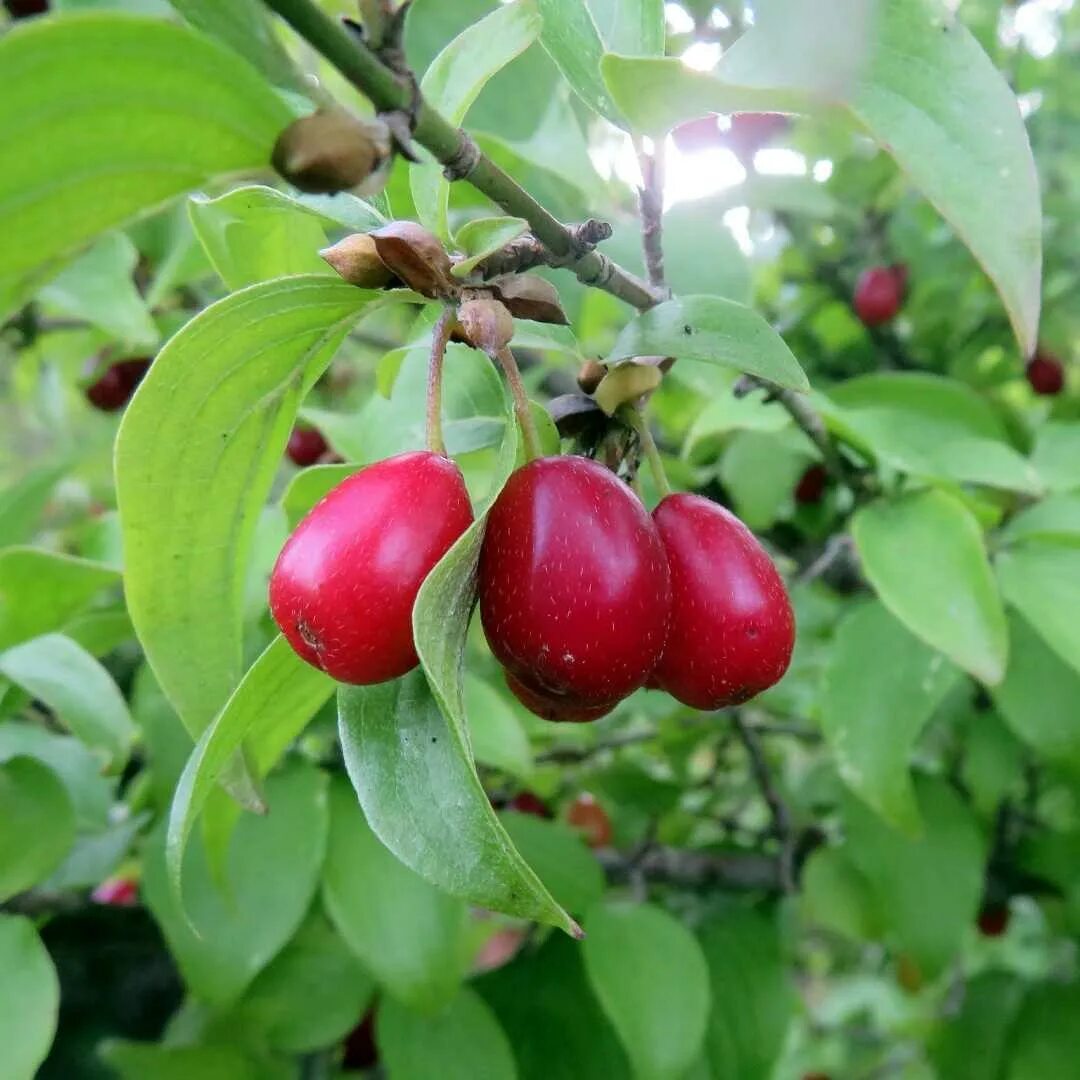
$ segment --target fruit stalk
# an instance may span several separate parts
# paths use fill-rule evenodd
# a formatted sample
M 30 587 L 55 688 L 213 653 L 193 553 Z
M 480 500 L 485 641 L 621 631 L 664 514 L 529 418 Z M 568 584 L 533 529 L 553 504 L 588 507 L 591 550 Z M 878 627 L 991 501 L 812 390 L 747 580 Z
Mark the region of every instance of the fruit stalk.
M 515 412 L 523 437 L 526 461 L 531 461 L 541 456 L 541 449 L 537 429 L 533 419 L 530 405 L 517 363 L 509 347 L 505 346 L 494 353 L 495 357 L 503 368 L 513 398 Z
M 627 405 L 619 410 L 620 417 L 637 433 L 642 449 L 649 464 L 658 492 L 663 497 L 671 494 L 672 489 L 668 480 L 661 456 L 647 421 L 642 412 L 637 408 Z
M 429 451 L 446 456 L 446 449 L 442 428 L 442 377 L 446 348 L 454 321 L 454 311 L 449 307 L 444 309 L 434 327 L 428 367 L 426 407 L 426 444 Z

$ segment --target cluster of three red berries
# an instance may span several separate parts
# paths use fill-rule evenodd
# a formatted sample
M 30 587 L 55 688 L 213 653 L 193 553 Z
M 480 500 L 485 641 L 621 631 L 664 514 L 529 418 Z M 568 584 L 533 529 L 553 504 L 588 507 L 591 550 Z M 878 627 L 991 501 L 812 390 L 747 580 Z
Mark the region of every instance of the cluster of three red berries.
M 513 474 L 491 509 L 480 556 L 478 586 L 482 625 L 492 651 L 505 669 L 510 690 L 532 711 L 551 720 L 593 720 L 644 684 L 661 688 L 692 708 L 711 709 L 743 702 L 779 680 L 788 666 L 794 639 L 794 620 L 784 584 L 769 557 L 746 527 L 723 508 L 697 495 L 667 495 L 651 516 L 630 488 L 602 465 L 579 456 L 535 459 Z M 364 685 L 398 677 L 417 665 L 411 618 L 416 595 L 426 575 L 474 519 L 458 466 L 440 454 L 417 452 L 400 455 L 361 471 L 330 493 L 300 524 L 283 549 L 270 580 L 270 603 L 274 618 L 299 655 L 340 681 Z

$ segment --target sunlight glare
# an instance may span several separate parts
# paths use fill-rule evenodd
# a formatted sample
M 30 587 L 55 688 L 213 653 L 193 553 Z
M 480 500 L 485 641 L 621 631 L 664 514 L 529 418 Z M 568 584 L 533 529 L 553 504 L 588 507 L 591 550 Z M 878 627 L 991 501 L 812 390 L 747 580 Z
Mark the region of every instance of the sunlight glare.
M 695 70 L 702 71 L 710 71 L 715 67 L 719 60 L 722 50 L 718 43 L 698 41 L 691 45 L 682 53 L 681 58 L 685 65 Z
M 797 151 L 785 148 L 765 148 L 757 151 L 754 157 L 754 164 L 757 171 L 765 175 L 806 176 L 808 170 L 805 156 Z
M 702 198 L 738 185 L 746 179 L 746 171 L 730 148 L 713 147 L 683 154 L 670 138 L 667 143 L 666 182 L 664 196 L 665 210 L 677 203 Z

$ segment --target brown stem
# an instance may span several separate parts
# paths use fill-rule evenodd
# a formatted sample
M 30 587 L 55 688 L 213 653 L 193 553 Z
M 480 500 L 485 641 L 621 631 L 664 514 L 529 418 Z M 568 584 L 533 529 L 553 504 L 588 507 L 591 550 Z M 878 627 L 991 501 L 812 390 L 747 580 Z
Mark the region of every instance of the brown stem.
M 441 411 L 442 403 L 442 376 L 446 349 L 455 317 L 454 310 L 448 307 L 443 310 L 434 327 L 428 368 L 426 410 L 426 446 L 431 452 L 446 456 L 446 448 L 443 436 Z
M 531 407 L 516 361 L 509 347 L 504 347 L 495 353 L 495 357 L 503 368 L 511 393 L 518 422 L 521 429 L 524 443 L 526 460 L 531 461 L 541 456 L 541 448 L 538 434 L 532 414 Z
M 657 138 L 653 152 L 648 154 L 639 144 L 638 156 L 642 174 L 642 185 L 639 190 L 639 210 L 642 226 L 642 243 L 649 283 L 660 290 L 666 287 L 662 238 L 663 193 L 664 183 L 664 137 Z

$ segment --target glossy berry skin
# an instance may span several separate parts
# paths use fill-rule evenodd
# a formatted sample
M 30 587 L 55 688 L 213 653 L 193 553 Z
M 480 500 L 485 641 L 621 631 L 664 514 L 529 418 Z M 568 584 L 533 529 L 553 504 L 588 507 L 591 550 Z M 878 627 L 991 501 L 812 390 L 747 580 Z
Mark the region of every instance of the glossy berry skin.
M 1064 370 L 1062 365 L 1055 357 L 1038 351 L 1027 365 L 1025 372 L 1027 380 L 1033 391 L 1037 394 L 1045 396 L 1055 396 L 1061 392 L 1064 387 Z
M 643 685 L 663 650 L 670 607 L 669 574 L 660 538 L 644 507 L 626 485 L 600 464 L 580 457 L 562 456 L 534 460 L 513 474 L 490 511 L 479 566 L 479 600 L 483 628 L 494 655 L 510 673 L 535 693 L 580 705 L 606 707 Z
M 1004 935 L 1008 928 L 1010 917 L 1010 911 L 1007 904 L 999 903 L 991 903 L 982 907 L 977 918 L 977 926 L 982 936 L 994 938 Z
M 666 648 L 654 675 L 660 686 L 679 701 L 696 709 L 711 710 L 744 702 L 777 682 L 787 669 L 794 644 L 795 624 L 789 598 L 774 564 L 748 528 L 730 512 L 700 495 L 678 494 L 666 496 L 653 513 L 668 556 L 672 586 L 672 617 Z
M 569 698 L 558 699 L 530 687 L 508 672 L 505 676 L 508 687 L 518 701 L 533 714 L 543 719 L 554 722 L 586 723 L 594 721 L 609 713 L 618 702 L 598 705 L 585 705 Z
M 405 453 L 366 468 L 338 485 L 301 521 L 284 546 L 270 578 L 269 598 L 272 615 L 298 656 L 341 682 L 363 685 L 394 679 L 415 667 L 418 661 L 413 642 L 411 619 L 415 599 L 424 578 L 474 519 L 460 469 L 446 457 L 425 451 Z
M 101 883 L 91 892 L 91 899 L 96 903 L 108 906 L 127 907 L 135 906 L 138 902 L 138 884 L 135 880 L 128 878 L 114 878 Z
M 113 363 L 91 384 L 84 389 L 87 400 L 97 409 L 107 412 L 117 411 L 126 405 L 149 368 L 151 362 L 149 358 L 132 358 Z
M 794 493 L 795 502 L 801 505 L 811 505 L 820 503 L 827 485 L 828 475 L 824 466 L 818 464 L 808 467 L 798 481 Z
M 286 454 L 294 464 L 300 467 L 305 467 L 315 464 L 329 448 L 325 439 L 317 429 L 309 427 L 295 427 L 291 433 L 286 448 Z
M 900 267 L 877 266 L 869 268 L 860 275 L 856 285 L 853 301 L 854 310 L 861 321 L 868 326 L 878 326 L 889 322 L 896 316 L 902 303 L 906 281 L 906 271 Z
M 573 800 L 567 809 L 567 823 L 582 833 L 589 846 L 595 849 L 608 846 L 612 839 L 612 827 L 610 819 L 604 809 L 590 793 L 582 793 Z

